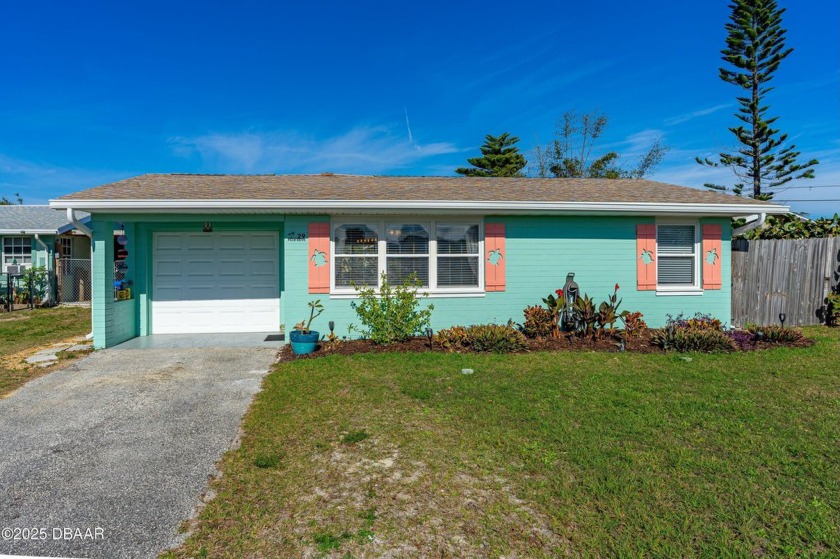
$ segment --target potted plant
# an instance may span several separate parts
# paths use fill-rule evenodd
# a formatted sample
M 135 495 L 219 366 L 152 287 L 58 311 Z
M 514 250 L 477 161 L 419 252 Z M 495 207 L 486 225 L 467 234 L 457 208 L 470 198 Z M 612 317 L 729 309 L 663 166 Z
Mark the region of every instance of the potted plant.
M 305 320 L 295 325 L 294 329 L 290 334 L 290 342 L 294 353 L 300 355 L 312 353 L 315 349 L 320 336 L 318 332 L 310 329 L 312 321 L 323 312 L 323 305 L 318 300 L 308 302 L 310 309 L 310 316 L 308 321 Z

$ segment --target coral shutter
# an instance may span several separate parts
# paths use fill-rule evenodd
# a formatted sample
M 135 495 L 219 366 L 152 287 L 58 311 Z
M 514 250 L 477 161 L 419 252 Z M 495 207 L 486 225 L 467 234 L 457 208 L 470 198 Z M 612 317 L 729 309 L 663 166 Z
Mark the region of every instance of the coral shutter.
M 637 243 L 636 256 L 637 278 L 637 290 L 656 290 L 656 224 L 637 224 Z
M 703 278 L 703 289 L 718 290 L 722 287 L 721 259 L 722 255 L 722 228 L 720 224 L 704 224 L 702 227 L 702 252 L 703 264 L 702 268 Z
M 308 293 L 329 293 L 330 285 L 330 224 L 322 222 L 311 222 L 308 228 Z
M 485 286 L 486 291 L 505 291 L 506 285 L 506 261 L 507 257 L 505 243 L 505 224 L 501 223 L 489 223 L 485 225 L 485 242 L 484 246 L 485 254 Z

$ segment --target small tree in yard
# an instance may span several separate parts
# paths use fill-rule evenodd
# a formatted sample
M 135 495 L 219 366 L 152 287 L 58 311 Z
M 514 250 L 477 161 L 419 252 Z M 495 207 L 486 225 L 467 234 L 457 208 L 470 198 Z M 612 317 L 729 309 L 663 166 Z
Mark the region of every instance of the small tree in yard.
M 422 333 L 430 326 L 431 312 L 435 307 L 429 304 L 425 309 L 420 308 L 419 290 L 422 286 L 416 274 L 412 274 L 404 280 L 401 285 L 393 286 L 387 281 L 387 275 L 382 273 L 381 286 L 378 290 L 372 287 L 356 287 L 360 301 L 351 303 L 361 322 L 367 329 L 366 334 L 374 343 L 383 344 L 406 341 L 416 335 Z M 429 296 L 424 293 L 422 297 Z
M 787 135 L 771 127 L 778 117 L 767 116 L 769 107 L 764 100 L 772 88 L 768 86 L 780 64 L 794 49 L 784 47 L 786 30 L 781 27 L 781 19 L 785 9 L 779 9 L 775 0 L 735 0 L 731 5 L 730 23 L 725 26 L 728 33 L 722 59 L 731 67 L 719 69 L 720 79 L 743 90 L 743 96 L 736 97 L 740 106 L 735 116 L 744 124 L 729 128 L 740 146 L 736 149 L 719 153 L 717 162 L 706 158 L 696 158 L 699 164 L 714 167 L 725 167 L 732 170 L 738 182 L 730 188 L 715 184 L 705 184 L 707 188 L 724 191 L 730 190 L 740 196 L 744 190 L 755 199 L 772 199 L 773 189 L 795 179 L 811 179 L 815 177 L 813 167 L 819 163 L 814 158 L 805 163 L 798 163 L 799 153 L 793 144 L 787 142 Z
M 482 156 L 468 159 L 468 163 L 474 167 L 464 167 L 456 169 L 456 173 L 467 176 L 480 177 L 524 177 L 522 170 L 528 163 L 515 145 L 520 140 L 506 132 L 497 137 L 487 135 L 484 143 L 480 148 Z

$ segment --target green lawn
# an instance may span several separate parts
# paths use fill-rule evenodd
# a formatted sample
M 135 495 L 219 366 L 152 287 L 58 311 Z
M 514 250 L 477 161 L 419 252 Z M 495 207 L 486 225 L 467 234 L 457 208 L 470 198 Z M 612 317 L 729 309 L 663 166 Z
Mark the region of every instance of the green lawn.
M 17 311 L 10 313 L 0 313 L 0 397 L 16 389 L 29 380 L 43 373 L 44 369 L 32 368 L 20 368 L 22 358 L 18 358 L 17 354 L 31 348 L 35 349 L 62 341 L 68 338 L 87 334 L 91 329 L 90 308 L 76 307 L 58 307 L 58 308 Z
M 813 348 L 724 355 L 653 355 L 585 353 L 539 353 L 510 356 L 441 354 L 385 354 L 305 360 L 277 365 L 246 417 L 241 448 L 227 453 L 220 466 L 224 476 L 211 484 L 217 495 L 201 513 L 187 542 L 167 557 L 376 557 L 381 556 L 506 557 L 840 557 L 840 330 L 808 329 L 818 342 Z M 472 376 L 459 373 L 465 366 L 476 370 Z

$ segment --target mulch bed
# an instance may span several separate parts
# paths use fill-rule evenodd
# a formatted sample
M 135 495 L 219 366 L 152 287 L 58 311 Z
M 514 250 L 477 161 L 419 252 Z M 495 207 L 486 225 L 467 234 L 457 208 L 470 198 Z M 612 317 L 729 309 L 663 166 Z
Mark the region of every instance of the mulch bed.
M 278 361 L 319 358 L 331 355 L 351 355 L 363 353 L 420 353 L 432 351 L 444 353 L 452 353 L 436 344 L 431 348 L 427 337 L 416 337 L 407 341 L 384 345 L 374 343 L 368 339 L 339 340 L 332 342 L 320 341 L 314 353 L 306 355 L 295 355 L 289 344 L 283 346 L 278 355 Z M 616 336 L 607 336 L 595 339 L 564 335 L 559 338 L 546 338 L 528 339 L 529 347 L 528 351 L 593 351 L 615 353 L 622 351 L 620 338 Z M 639 353 L 667 353 L 661 347 L 654 345 L 651 340 L 654 331 L 649 330 L 638 336 L 627 339 L 624 344 L 624 351 Z M 787 344 L 760 342 L 755 342 L 753 348 L 738 351 L 751 351 L 771 349 L 783 347 L 804 348 L 812 346 L 815 342 L 807 337 L 797 342 Z

